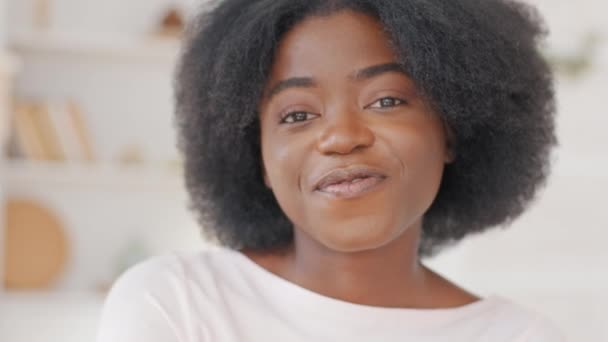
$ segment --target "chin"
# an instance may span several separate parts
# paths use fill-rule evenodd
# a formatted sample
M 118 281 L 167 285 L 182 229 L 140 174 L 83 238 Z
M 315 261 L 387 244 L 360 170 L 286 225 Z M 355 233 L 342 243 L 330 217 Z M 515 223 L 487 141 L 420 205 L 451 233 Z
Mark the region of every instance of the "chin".
M 316 239 L 330 250 L 347 253 L 357 252 L 379 248 L 389 243 L 395 239 L 403 232 L 402 229 L 394 227 L 394 225 L 378 222 L 368 222 L 371 220 L 363 220 L 359 219 L 354 222 L 343 222 L 316 226 L 319 227 L 331 227 L 331 230 L 327 230 L 314 232 L 315 239 Z

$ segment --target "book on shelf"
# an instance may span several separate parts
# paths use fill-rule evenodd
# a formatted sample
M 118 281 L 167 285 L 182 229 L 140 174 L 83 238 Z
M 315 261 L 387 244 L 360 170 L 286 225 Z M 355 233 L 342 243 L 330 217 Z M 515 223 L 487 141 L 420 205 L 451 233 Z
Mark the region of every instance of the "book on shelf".
M 12 138 L 9 144 L 9 156 L 33 160 L 54 161 L 94 161 L 95 157 L 90 136 L 82 112 L 74 102 L 68 101 L 53 101 L 51 102 L 21 103 L 16 106 L 14 113 Z
M 44 150 L 42 145 L 43 143 L 40 138 L 37 131 L 34 120 L 30 113 L 30 107 L 23 104 L 18 104 L 15 109 L 13 119 L 14 133 L 13 131 L 14 148 L 15 154 L 22 156 L 29 159 L 40 160 L 44 158 Z
M 66 160 L 58 143 L 58 135 L 62 133 L 61 131 L 57 131 L 55 126 L 53 127 L 45 104 L 35 103 L 30 105 L 29 113 L 33 119 L 35 128 L 42 143 L 43 153 L 44 159 L 55 161 Z
M 61 102 L 49 102 L 46 107 L 45 110 L 52 125 L 52 127 L 61 133 L 56 135 L 58 146 L 64 158 L 68 160 L 78 160 L 79 158 L 78 140 L 70 129 L 64 129 L 69 126 L 69 119 L 64 110 Z
M 75 132 L 79 142 L 78 145 L 82 154 L 82 160 L 87 161 L 93 161 L 95 157 L 89 132 L 86 125 L 84 121 L 84 116 L 80 108 L 76 103 L 72 101 L 68 101 L 66 104 L 67 108 L 67 112 L 70 117 L 71 128 L 73 132 Z

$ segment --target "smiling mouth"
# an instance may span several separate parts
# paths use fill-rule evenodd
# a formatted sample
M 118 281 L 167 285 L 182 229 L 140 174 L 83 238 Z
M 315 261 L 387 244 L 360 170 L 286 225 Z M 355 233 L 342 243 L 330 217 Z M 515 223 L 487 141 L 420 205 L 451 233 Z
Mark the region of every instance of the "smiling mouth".
M 352 198 L 360 196 L 375 189 L 378 186 L 384 181 L 386 177 L 372 176 L 366 176 L 362 177 L 358 177 L 351 180 L 344 181 L 325 186 L 316 190 L 333 197 L 342 198 Z

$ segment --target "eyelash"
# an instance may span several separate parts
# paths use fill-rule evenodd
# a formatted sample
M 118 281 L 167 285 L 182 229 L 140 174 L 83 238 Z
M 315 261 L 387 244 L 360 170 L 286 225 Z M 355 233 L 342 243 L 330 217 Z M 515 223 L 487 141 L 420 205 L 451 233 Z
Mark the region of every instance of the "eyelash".
M 318 116 L 318 115 L 303 111 L 294 111 L 288 113 L 282 117 L 280 123 L 283 124 L 292 124 L 294 123 L 307 121 L 309 120 L 295 120 L 295 116 L 295 115 L 299 114 L 303 114 L 307 116 L 305 117 L 308 118 L 308 116 Z M 291 122 L 286 121 L 290 118 L 293 118 L 294 120 Z
M 404 100 L 399 98 L 388 96 L 386 97 L 384 97 L 377 100 L 373 103 L 365 107 L 366 109 L 369 108 L 374 108 L 381 109 L 394 107 L 405 104 L 407 102 Z M 391 106 L 383 107 L 371 107 L 375 104 L 383 101 L 386 100 L 392 100 L 399 103 L 397 103 Z
M 390 97 L 384 97 L 377 100 L 370 105 L 366 106 L 365 109 L 371 108 L 376 109 L 382 109 L 394 107 L 405 104 L 406 101 L 398 98 L 388 96 Z M 286 114 L 282 117 L 280 123 L 283 124 L 291 124 L 295 123 L 308 121 L 308 116 L 318 116 L 318 114 L 313 114 L 308 112 L 302 111 L 294 111 Z M 383 107 L 381 102 L 386 100 L 391 100 L 395 102 L 394 105 Z M 304 120 L 296 120 L 294 116 L 299 114 L 304 114 L 307 118 Z M 380 107 L 374 107 L 372 106 L 377 103 L 380 103 Z M 294 120 L 290 122 L 287 121 L 290 117 Z

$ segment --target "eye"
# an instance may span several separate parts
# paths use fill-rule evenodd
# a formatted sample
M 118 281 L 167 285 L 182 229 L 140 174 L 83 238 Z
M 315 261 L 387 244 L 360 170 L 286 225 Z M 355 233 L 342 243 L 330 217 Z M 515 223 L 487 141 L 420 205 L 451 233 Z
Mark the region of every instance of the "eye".
M 296 112 L 291 112 L 282 117 L 281 121 L 280 122 L 281 124 L 286 123 L 290 124 L 291 123 L 302 122 L 307 121 L 319 116 L 317 114 L 307 113 L 309 112 L 298 111 L 294 111 Z
M 391 97 L 385 97 L 378 100 L 367 107 L 367 108 L 380 109 L 393 107 L 404 104 L 405 102 L 406 101 L 397 98 Z

